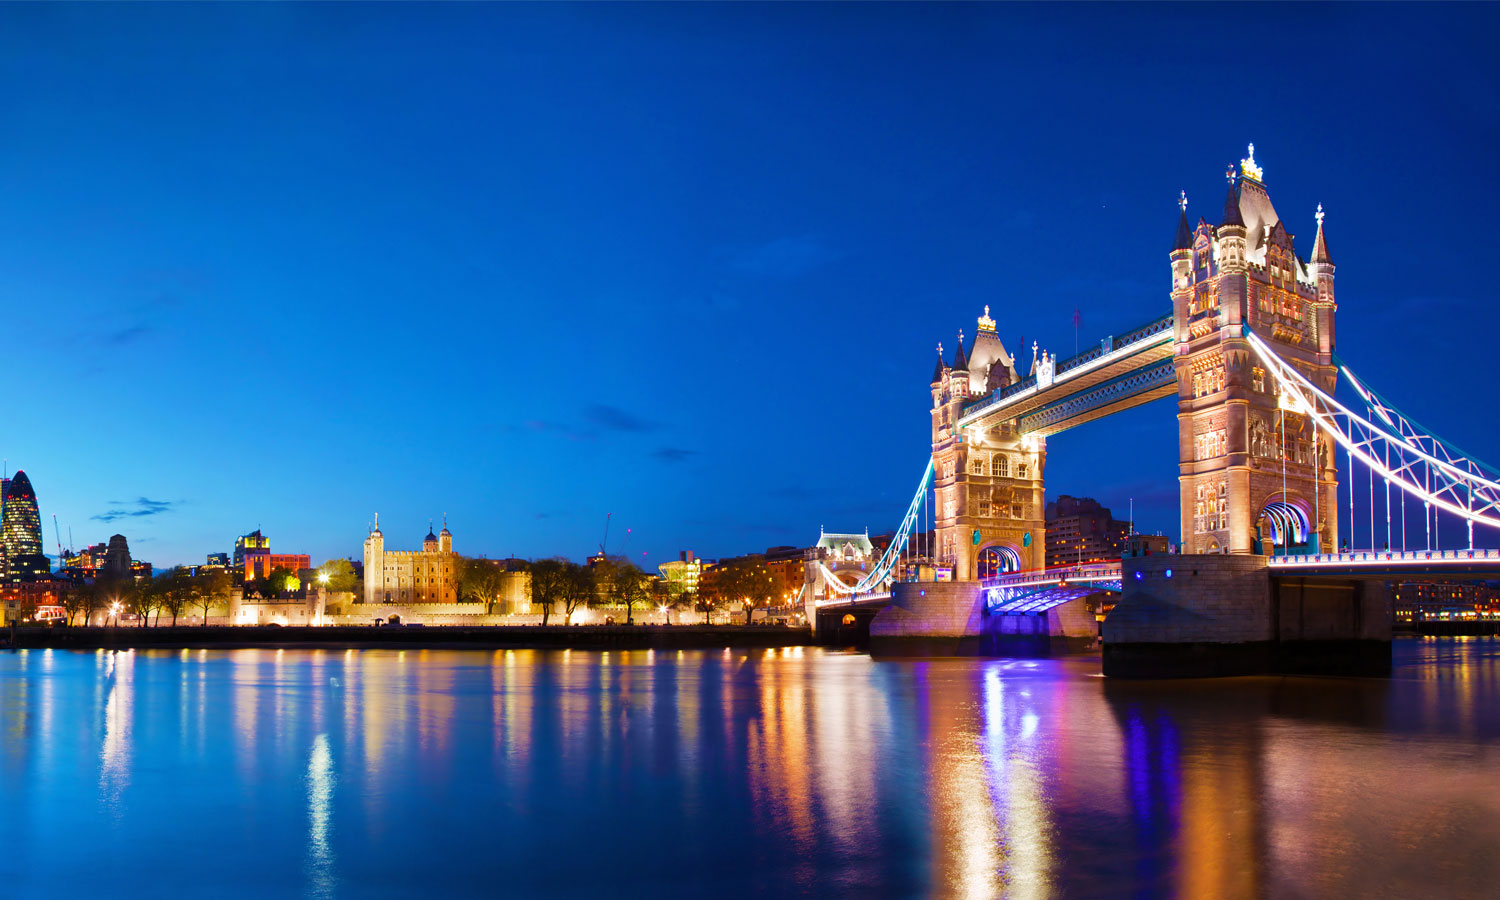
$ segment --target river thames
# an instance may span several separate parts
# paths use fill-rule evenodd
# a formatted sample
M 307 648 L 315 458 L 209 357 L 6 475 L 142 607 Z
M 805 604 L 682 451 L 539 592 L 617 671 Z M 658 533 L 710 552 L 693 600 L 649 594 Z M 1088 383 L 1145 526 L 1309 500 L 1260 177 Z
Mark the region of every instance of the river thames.
M 1500 642 L 1490 639 L 1403 639 L 1392 679 L 1255 678 L 1173 683 L 1105 683 L 1097 659 L 876 661 L 857 653 L 806 648 L 748 651 L 193 650 L 117 652 L 16 651 L 0 654 L 0 795 L 6 851 L 0 858 L 0 896 L 215 897 L 594 896 L 1493 897 L 1500 879 Z

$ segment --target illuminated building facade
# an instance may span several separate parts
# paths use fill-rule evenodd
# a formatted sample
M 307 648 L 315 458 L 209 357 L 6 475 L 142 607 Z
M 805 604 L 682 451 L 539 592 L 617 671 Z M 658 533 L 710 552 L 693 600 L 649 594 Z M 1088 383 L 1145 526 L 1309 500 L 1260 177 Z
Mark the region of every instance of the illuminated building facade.
M 269 553 L 269 538 L 263 535 L 260 529 L 236 539 L 233 555 L 233 569 L 241 573 L 244 569 L 244 562 L 246 554 L 263 553 Z
M 30 582 L 49 579 L 52 565 L 43 552 L 41 525 L 36 494 L 25 471 L 19 470 L 0 486 L 0 543 L 4 556 L 4 580 L 9 583 Z
M 246 582 L 264 578 L 275 570 L 282 569 L 296 573 L 312 568 L 309 554 L 275 554 L 267 552 L 246 552 L 243 557 L 243 568 L 236 571 Z
M 657 569 L 660 577 L 675 593 L 697 593 L 703 570 L 704 563 L 702 559 L 695 557 L 692 551 L 680 551 L 679 560 L 660 564 Z
M 1114 519 L 1109 508 L 1102 507 L 1095 499 L 1060 495 L 1057 499 L 1046 504 L 1046 563 L 1047 567 L 1095 561 L 1120 559 L 1129 527 L 1127 522 Z
M 1274 547 L 1312 552 L 1337 546 L 1336 482 L 1331 435 L 1315 433 L 1307 416 L 1294 411 L 1278 395 L 1272 378 L 1261 368 L 1244 330 L 1248 325 L 1285 360 L 1329 395 L 1334 391 L 1334 268 L 1325 240 L 1320 206 L 1310 262 L 1304 262 L 1296 255 L 1292 237 L 1272 205 L 1251 145 L 1249 156 L 1228 173 L 1229 185 L 1221 225 L 1189 224 L 1185 199 L 1170 259 L 1176 342 L 1173 364 L 1177 375 L 1182 539 L 1185 553 L 1270 553 Z
M 937 562 L 953 566 L 959 581 L 985 577 L 997 572 L 1040 567 L 1044 564 L 1043 473 L 1046 449 L 1044 436 L 1019 434 L 1014 420 L 1001 421 L 991 427 L 960 430 L 956 426 L 966 404 L 1019 381 L 1014 356 L 1005 349 L 986 306 L 971 347 L 966 347 L 962 333 L 951 365 L 943 358 L 941 345 L 931 384 L 931 426 Z M 1055 356 L 1033 354 L 1031 373 L 1050 384 Z
M 765 555 L 765 565 L 779 583 L 779 594 L 783 601 L 790 603 L 796 599 L 806 580 L 806 558 L 808 553 L 805 549 L 786 546 L 768 548 Z
M 393 551 L 385 549 L 383 534 L 379 528 L 377 515 L 374 529 L 368 535 L 364 545 L 364 603 L 458 603 L 457 576 L 451 536 L 445 521 L 443 530 L 435 536 L 430 529 L 420 551 Z
M 1392 589 L 1394 615 L 1396 623 L 1412 623 L 1426 621 L 1445 621 L 1469 619 L 1491 619 L 1500 614 L 1500 588 L 1495 583 L 1477 582 L 1424 582 L 1397 583 Z
M 1121 555 L 1135 557 L 1154 555 L 1164 555 L 1173 551 L 1169 538 L 1163 534 L 1146 534 L 1135 532 L 1127 535 Z

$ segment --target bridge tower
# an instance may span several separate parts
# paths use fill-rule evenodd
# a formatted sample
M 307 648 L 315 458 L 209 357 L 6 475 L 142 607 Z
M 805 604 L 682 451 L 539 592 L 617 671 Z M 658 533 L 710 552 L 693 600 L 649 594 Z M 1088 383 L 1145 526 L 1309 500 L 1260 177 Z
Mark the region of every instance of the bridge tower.
M 1271 203 L 1251 146 L 1237 173 L 1231 166 L 1222 224 L 1215 227 L 1200 218 L 1196 226 L 1188 224 L 1185 196 L 1171 258 L 1179 428 L 1179 469 L 1182 542 L 1185 553 L 1271 553 L 1274 547 L 1330 550 L 1338 546 L 1337 481 L 1332 439 L 1277 396 L 1275 384 L 1257 364 L 1243 331 L 1247 326 L 1324 390 L 1332 393 L 1338 372 L 1334 361 L 1334 270 L 1323 233 L 1321 206 L 1311 263 L 1305 263 L 1295 254 L 1293 239 Z
M 1005 349 L 986 306 L 971 347 L 966 350 L 962 333 L 951 365 L 944 360 L 941 347 L 931 383 L 933 404 L 931 411 L 935 540 L 937 560 L 952 565 L 956 581 L 971 581 L 994 572 L 1043 567 L 1045 559 L 1043 480 L 1045 437 L 1020 434 L 1015 418 L 962 428 L 956 427 L 966 405 L 1018 380 L 1014 356 Z

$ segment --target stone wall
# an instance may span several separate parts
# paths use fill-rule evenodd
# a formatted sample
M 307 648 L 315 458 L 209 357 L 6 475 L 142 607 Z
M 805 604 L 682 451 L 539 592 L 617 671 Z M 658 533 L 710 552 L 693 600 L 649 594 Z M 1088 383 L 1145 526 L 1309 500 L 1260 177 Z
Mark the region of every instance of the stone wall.
M 893 586 L 891 604 L 877 615 L 871 625 L 871 639 L 883 637 L 959 637 L 980 634 L 982 627 L 982 592 L 977 582 L 921 582 L 917 583 L 898 583 Z
M 1388 675 L 1390 665 L 1391 618 L 1389 594 L 1381 581 L 1356 578 L 1273 578 L 1264 557 L 1252 555 L 1180 555 L 1124 559 L 1124 595 L 1103 624 L 1103 674 L 1113 677 L 1196 677 L 1264 673 Z
M 1103 636 L 1106 643 L 1169 642 L 1239 643 L 1272 640 L 1269 571 L 1264 557 L 1239 555 L 1168 555 L 1124 559 L 1123 595 L 1104 623 Z

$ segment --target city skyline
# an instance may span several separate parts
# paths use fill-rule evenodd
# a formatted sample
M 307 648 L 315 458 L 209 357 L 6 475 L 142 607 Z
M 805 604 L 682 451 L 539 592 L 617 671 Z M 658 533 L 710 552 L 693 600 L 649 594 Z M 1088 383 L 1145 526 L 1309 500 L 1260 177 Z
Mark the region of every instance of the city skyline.
M 10 114 L 17 137 L 0 151 L 8 217 L 0 286 L 13 299 L 11 364 L 19 388 L 62 409 L 32 404 L 0 453 L 38 480 L 41 508 L 84 546 L 124 532 L 138 556 L 163 566 L 198 562 L 257 527 L 315 560 L 355 556 L 376 511 L 393 547 L 411 548 L 442 514 L 476 556 L 587 556 L 613 513 L 612 551 L 630 527 L 630 554 L 654 567 L 687 548 L 711 558 L 812 541 L 816 530 L 894 529 L 928 452 L 925 394 L 936 342 L 948 348 L 989 304 L 1007 349 L 1024 361 L 1032 341 L 1065 357 L 1101 337 L 1121 333 L 1169 306 L 1168 254 L 1183 189 L 1190 219 L 1217 222 L 1225 169 L 1252 142 L 1304 260 L 1321 203 L 1339 276 L 1339 336 L 1351 362 L 1461 446 L 1493 446 L 1500 424 L 1471 414 L 1463 386 L 1484 385 L 1487 339 L 1500 317 L 1487 297 L 1484 247 L 1499 228 L 1469 196 L 1487 175 L 1496 73 L 1479 46 L 1497 13 L 1463 8 L 1439 22 L 1407 9 L 1305 7 L 1298 39 L 1232 9 L 1089 9 L 1094 21 L 1079 29 L 1070 9 L 850 7 L 377 7 L 337 13 L 315 7 L 131 7 L 90 10 L 7 8 L 10 77 L 29 76 Z M 1161 402 L 1055 437 L 1048 446 L 1047 495 L 1088 495 L 1119 512 L 1132 498 L 1141 529 L 1178 532 L 1174 411 Z M 1214 72 L 1227 46 L 1256 48 L 1255 88 L 1224 90 Z M 1398 26 L 1410 51 L 1392 63 L 1369 37 Z

